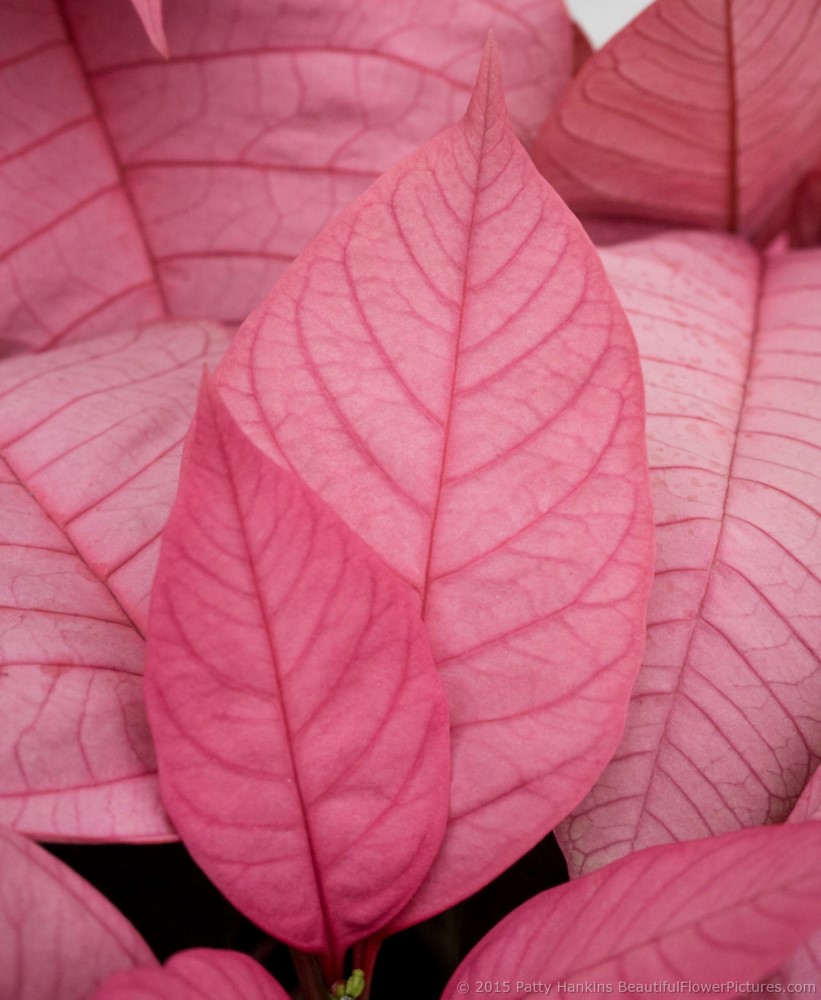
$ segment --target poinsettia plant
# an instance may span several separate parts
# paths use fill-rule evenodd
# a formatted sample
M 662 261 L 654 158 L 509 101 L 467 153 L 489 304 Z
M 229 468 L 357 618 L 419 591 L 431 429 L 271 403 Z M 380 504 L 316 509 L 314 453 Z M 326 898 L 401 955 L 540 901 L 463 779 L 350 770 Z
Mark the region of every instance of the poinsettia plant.
M 154 0 L 1 0 L 0 14 L 2 121 L 0 443 L 2 520 L 0 997 L 16 1000 L 215 997 L 321 1000 L 425 993 L 408 969 L 386 958 L 393 936 L 454 910 L 556 831 L 571 881 L 536 879 L 475 948 L 448 953 L 444 996 L 565 992 L 810 990 L 821 984 L 821 785 L 815 771 L 821 752 L 821 257 L 816 190 L 821 161 L 820 0 L 657 0 L 595 53 L 582 42 L 560 0 L 383 3 Z M 244 950 L 196 940 L 161 965 L 137 929 L 85 880 L 33 842 L 151 845 L 179 840 L 225 899 L 268 938 Z M 294 966 L 276 981 L 267 940 L 288 946 Z

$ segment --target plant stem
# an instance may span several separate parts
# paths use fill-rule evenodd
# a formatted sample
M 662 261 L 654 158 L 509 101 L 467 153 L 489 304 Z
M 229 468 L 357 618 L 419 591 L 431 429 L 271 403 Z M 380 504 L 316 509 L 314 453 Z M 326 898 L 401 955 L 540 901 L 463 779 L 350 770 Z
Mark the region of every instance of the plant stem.
M 328 1000 L 329 992 L 325 984 L 317 961 L 315 957 L 294 948 L 289 948 L 302 991 L 302 1000 Z
M 365 977 L 365 988 L 360 1000 L 369 1000 L 375 963 L 383 938 L 377 935 L 373 935 L 363 941 L 358 942 L 353 949 L 353 967 L 363 970 Z

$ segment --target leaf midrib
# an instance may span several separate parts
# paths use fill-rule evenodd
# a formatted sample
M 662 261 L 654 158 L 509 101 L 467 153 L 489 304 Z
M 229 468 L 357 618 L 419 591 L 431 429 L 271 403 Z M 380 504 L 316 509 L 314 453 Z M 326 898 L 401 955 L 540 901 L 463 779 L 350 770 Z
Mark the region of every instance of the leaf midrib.
M 448 464 L 451 440 L 451 429 L 455 406 L 462 338 L 465 325 L 466 305 L 469 292 L 469 277 L 471 256 L 476 226 L 476 219 L 481 187 L 480 183 L 488 130 L 488 115 L 492 76 L 489 72 L 485 84 L 482 137 L 477 153 L 476 170 L 470 216 L 466 229 L 460 308 L 453 350 L 453 360 L 447 410 L 443 427 L 443 445 L 434 502 L 430 520 L 430 529 L 422 585 L 420 617 L 425 621 L 430 590 L 431 571 L 441 504 L 445 485 L 445 475 Z
M 631 841 L 631 850 L 636 851 L 640 827 L 647 813 L 647 802 L 659 771 L 659 758 L 663 748 L 667 745 L 666 738 L 679 699 L 682 695 L 683 680 L 687 669 L 695 636 L 704 620 L 703 613 L 714 586 L 715 574 L 727 522 L 727 510 L 738 452 L 739 436 L 746 408 L 757 341 L 760 330 L 760 317 L 766 269 L 765 260 L 759 254 L 755 299 L 751 317 L 750 340 L 741 395 L 734 431 L 732 448 L 727 467 L 727 474 L 718 529 L 710 563 L 706 569 L 704 587 L 698 608 L 693 617 L 691 627 L 675 687 L 669 694 L 669 708 L 666 714 L 662 731 L 654 751 L 649 778 L 641 798 L 638 817 Z

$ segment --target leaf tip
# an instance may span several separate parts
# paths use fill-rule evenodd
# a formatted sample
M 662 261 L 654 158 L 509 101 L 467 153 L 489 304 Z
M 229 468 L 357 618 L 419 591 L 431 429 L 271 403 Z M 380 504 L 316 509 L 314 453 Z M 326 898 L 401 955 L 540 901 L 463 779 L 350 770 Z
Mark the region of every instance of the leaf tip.
M 498 47 L 494 34 L 491 29 L 488 33 L 482 59 L 473 92 L 465 118 L 467 122 L 485 130 L 491 123 L 505 124 L 507 116 Z
M 171 58 L 164 28 L 163 19 L 162 0 L 131 0 L 150 42 L 157 52 L 167 60 Z

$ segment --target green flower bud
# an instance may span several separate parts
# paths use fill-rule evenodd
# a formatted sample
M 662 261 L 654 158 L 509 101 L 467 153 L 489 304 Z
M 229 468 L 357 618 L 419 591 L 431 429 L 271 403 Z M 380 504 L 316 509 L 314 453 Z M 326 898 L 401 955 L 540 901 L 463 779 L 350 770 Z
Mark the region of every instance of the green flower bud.
M 331 986 L 330 995 L 334 1000 L 357 1000 L 363 993 L 365 986 L 365 976 L 363 970 L 359 969 L 355 969 L 347 980 L 338 980 Z

